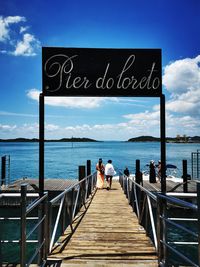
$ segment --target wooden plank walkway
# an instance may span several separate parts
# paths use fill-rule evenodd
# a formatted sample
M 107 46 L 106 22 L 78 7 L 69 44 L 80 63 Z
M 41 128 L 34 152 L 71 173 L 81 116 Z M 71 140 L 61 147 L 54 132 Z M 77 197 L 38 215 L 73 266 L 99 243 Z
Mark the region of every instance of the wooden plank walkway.
M 21 188 L 21 185 L 27 183 L 28 185 L 27 190 L 30 191 L 34 191 L 36 190 L 34 189 L 39 187 L 39 179 L 25 178 L 23 180 L 23 178 L 15 181 L 8 185 L 3 186 L 2 191 L 5 192 L 20 192 Z M 64 190 L 71 185 L 76 183 L 77 181 L 78 180 L 62 179 L 49 178 L 44 180 L 44 190 L 47 191 L 58 191 L 60 192 Z M 35 188 L 34 186 L 35 184 Z
M 145 231 L 138 223 L 137 217 L 133 212 L 122 190 L 118 181 L 114 181 L 113 184 L 112 190 L 108 191 L 105 189 L 97 191 L 95 195 L 76 230 L 69 241 L 63 246 L 57 247 L 51 255 L 49 259 L 60 262 L 61 266 L 89 266 L 93 267 L 106 266 L 142 266 L 149 267 L 158 266 L 156 252 L 149 238 L 146 236 Z M 62 239 L 64 243 L 65 237 L 69 235 L 69 231 L 66 232 Z
M 183 185 L 181 180 L 180 178 L 180 183 L 175 182 L 173 181 L 167 180 L 166 183 L 166 188 L 167 192 L 183 192 Z M 149 181 L 143 181 L 143 184 L 144 188 L 145 188 L 151 192 L 160 192 L 161 190 L 161 183 L 159 182 L 153 183 L 149 183 Z M 196 193 L 197 191 L 197 181 L 193 180 L 189 180 L 188 183 L 188 193 Z

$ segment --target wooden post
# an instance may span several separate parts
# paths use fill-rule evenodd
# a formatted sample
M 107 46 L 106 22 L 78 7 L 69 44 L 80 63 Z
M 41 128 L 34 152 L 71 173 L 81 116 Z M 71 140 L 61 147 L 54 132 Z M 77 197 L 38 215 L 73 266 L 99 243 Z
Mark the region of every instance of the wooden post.
M 80 185 L 80 193 L 79 198 L 79 202 L 82 206 L 84 204 L 85 194 L 85 182 L 82 182 Z M 86 170 L 85 166 L 79 166 L 79 173 L 78 175 L 79 181 L 83 180 L 86 176 Z
M 79 175 L 78 176 L 80 182 L 84 177 L 85 179 L 86 173 L 85 166 L 79 166 Z
M 87 160 L 87 175 L 88 177 L 91 173 L 91 160 Z
M 6 156 L 2 156 L 1 159 L 1 185 L 5 184 L 6 180 L 5 182 L 6 178 Z
M 183 173 L 182 178 L 183 176 L 183 192 L 186 193 L 188 192 L 188 187 L 187 178 L 188 180 L 187 173 L 187 160 L 183 160 L 182 163 Z
M 87 176 L 91 175 L 91 160 L 87 160 Z M 88 184 L 89 182 L 88 187 L 88 193 L 87 198 L 91 193 L 91 181 L 92 177 L 91 176 L 88 180 Z
M 136 168 L 135 179 L 136 183 L 140 184 L 141 183 L 141 179 L 140 166 L 140 160 L 138 159 L 136 159 Z

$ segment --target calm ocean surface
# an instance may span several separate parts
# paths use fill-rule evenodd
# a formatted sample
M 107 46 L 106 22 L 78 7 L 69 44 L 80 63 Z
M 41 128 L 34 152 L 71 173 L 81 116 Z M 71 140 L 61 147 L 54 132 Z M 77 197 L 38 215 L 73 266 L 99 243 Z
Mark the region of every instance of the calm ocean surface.
M 160 159 L 160 143 L 156 142 L 133 143 L 125 142 L 90 142 L 84 143 L 53 142 L 45 144 L 45 178 L 55 178 L 76 179 L 78 175 L 78 165 L 85 165 L 87 160 L 90 159 L 92 163 L 92 170 L 94 170 L 99 157 L 103 158 L 104 163 L 111 158 L 116 169 L 124 169 L 125 166 L 128 166 L 131 172 L 135 172 L 135 160 L 140 158 L 141 164 L 141 169 L 145 169 L 145 165 L 152 159 L 156 162 Z M 11 163 L 10 177 L 12 181 L 22 177 L 38 178 L 39 144 L 37 143 L 0 143 L 0 155 L 10 155 Z M 179 178 L 182 174 L 182 159 L 188 159 L 188 173 L 191 174 L 191 153 L 200 149 L 200 144 L 171 144 L 167 144 L 167 163 L 174 164 L 178 167 L 177 175 Z M 16 240 L 20 238 L 20 227 L 18 221 L 10 221 L 5 224 L 0 221 L 0 238 L 4 239 L 12 238 Z M 19 246 L 15 244 L 4 244 L 2 247 L 2 251 L 3 261 L 18 262 L 19 260 Z M 2 209 L 0 213 L 3 213 L 3 216 L 10 216 L 11 211 L 13 216 L 19 216 L 19 209 Z M 190 246 L 188 249 L 188 254 L 193 255 L 195 262 L 197 258 L 197 250 Z M 176 240 L 183 236 L 173 229 L 172 229 L 169 233 Z M 36 247 L 28 243 L 28 254 L 31 255 Z M 26 226 L 30 228 L 31 224 Z M 172 255 L 171 259 L 175 260 Z
M 91 160 L 92 166 L 92 170 L 94 170 L 98 158 L 102 157 L 105 164 L 111 158 L 116 169 L 124 169 L 125 166 L 128 166 L 131 172 L 135 172 L 135 160 L 140 158 L 141 164 L 141 169 L 145 169 L 145 165 L 152 159 L 156 162 L 160 159 L 160 142 L 141 142 L 137 143 L 125 142 L 114 142 L 77 142 L 72 144 L 71 142 L 51 142 L 45 144 L 45 178 L 55 178 L 76 179 L 78 174 L 78 165 L 85 165 L 87 160 Z M 12 181 L 22 177 L 38 178 L 39 147 L 39 143 L 18 143 L 14 142 L 12 143 L 0 142 L 0 155 L 10 155 L 11 163 L 10 177 Z M 174 164 L 178 167 L 176 176 L 181 176 L 182 172 L 182 159 L 188 159 L 188 173 L 191 174 L 191 152 L 195 152 L 200 148 L 200 144 L 179 144 L 167 143 L 167 163 Z

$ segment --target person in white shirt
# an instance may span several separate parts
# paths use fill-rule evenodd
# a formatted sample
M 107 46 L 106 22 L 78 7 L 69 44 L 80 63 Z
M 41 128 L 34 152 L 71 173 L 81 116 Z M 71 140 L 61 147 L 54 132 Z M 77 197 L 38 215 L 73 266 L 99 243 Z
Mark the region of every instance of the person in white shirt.
M 107 190 L 110 190 L 112 185 L 112 179 L 113 177 L 116 173 L 112 164 L 112 160 L 108 160 L 108 162 L 105 167 L 105 173 L 107 184 Z

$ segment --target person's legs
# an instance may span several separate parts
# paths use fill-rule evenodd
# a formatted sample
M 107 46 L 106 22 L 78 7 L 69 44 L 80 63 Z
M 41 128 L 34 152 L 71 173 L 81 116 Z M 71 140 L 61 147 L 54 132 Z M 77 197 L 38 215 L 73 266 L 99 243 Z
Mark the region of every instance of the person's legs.
M 114 177 L 110 176 L 110 188 L 111 190 L 112 182 L 112 178 Z
M 109 189 L 109 177 L 110 176 L 106 175 L 106 187 L 108 191 Z

